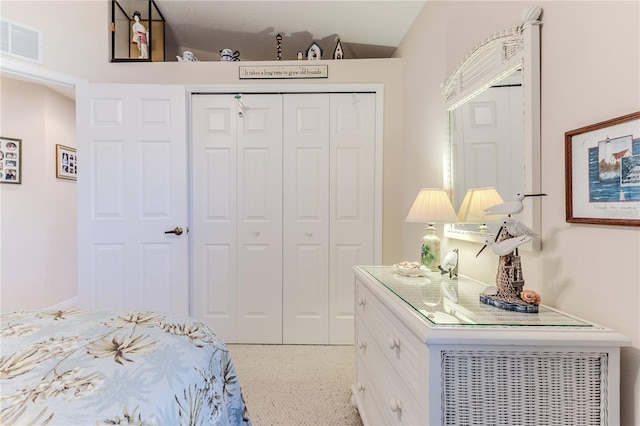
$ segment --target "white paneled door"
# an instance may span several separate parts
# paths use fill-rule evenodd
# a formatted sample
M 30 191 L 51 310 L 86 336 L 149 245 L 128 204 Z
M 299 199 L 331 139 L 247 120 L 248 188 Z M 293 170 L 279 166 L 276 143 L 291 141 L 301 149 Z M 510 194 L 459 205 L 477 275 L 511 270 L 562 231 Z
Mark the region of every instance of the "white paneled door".
M 282 95 L 244 95 L 240 98 L 230 95 L 194 95 L 192 99 L 193 179 L 193 249 L 194 281 L 193 315 L 208 322 L 226 342 L 238 342 L 282 343 Z
M 284 157 L 283 202 L 284 208 L 283 233 L 283 344 L 326 344 L 329 339 L 328 321 L 329 273 L 329 215 L 330 211 L 329 180 L 330 137 L 330 94 L 288 94 L 284 100 L 284 136 L 283 143 Z
M 329 344 L 354 344 L 354 309 L 355 303 L 354 290 L 353 265 L 374 265 L 375 226 L 375 163 L 376 95 L 372 93 L 356 93 L 352 94 L 331 94 L 331 109 L 330 200 L 330 237 L 329 320 Z
M 145 309 L 187 314 L 189 305 L 189 277 L 187 223 L 188 202 L 187 181 L 187 148 L 185 122 L 185 92 L 183 86 L 155 85 L 110 85 L 88 84 L 77 87 L 77 117 L 79 169 L 78 190 L 79 302 L 81 306 L 111 309 Z

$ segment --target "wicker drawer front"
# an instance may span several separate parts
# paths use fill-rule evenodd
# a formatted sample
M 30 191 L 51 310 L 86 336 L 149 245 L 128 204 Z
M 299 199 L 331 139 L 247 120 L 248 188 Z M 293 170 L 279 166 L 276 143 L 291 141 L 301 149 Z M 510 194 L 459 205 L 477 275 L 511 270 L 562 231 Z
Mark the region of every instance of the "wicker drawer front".
M 427 405 L 427 385 L 423 379 L 423 372 L 427 367 L 421 359 L 421 350 L 426 350 L 426 346 L 411 332 L 362 284 L 358 282 L 357 289 L 356 311 L 370 330 L 375 330 L 373 336 L 384 355 L 397 372 L 398 377 L 400 377 L 421 405 Z
M 587 352 L 503 351 L 479 350 L 470 351 L 453 350 L 441 351 L 442 425 L 460 425 L 464 424 L 483 425 L 575 425 L 607 425 L 607 381 L 608 357 L 607 353 Z
M 404 386 L 403 382 L 399 381 L 395 370 L 390 364 L 389 360 L 382 354 L 382 350 L 367 327 L 358 316 L 356 316 L 357 344 L 357 356 L 358 374 L 364 374 L 368 379 L 368 388 L 364 392 L 370 392 L 377 402 L 381 416 L 379 419 L 367 419 L 374 424 L 395 425 L 417 425 L 423 423 L 424 413 L 411 391 Z

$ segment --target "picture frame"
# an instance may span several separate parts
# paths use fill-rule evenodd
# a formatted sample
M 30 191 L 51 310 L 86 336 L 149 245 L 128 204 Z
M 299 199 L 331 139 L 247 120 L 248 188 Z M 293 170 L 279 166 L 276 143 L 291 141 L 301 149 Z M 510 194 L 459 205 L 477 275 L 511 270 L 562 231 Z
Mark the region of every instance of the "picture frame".
M 640 111 L 569 131 L 565 133 L 565 180 L 566 222 L 573 223 L 631 226 L 640 226 Z
M 56 177 L 60 179 L 77 180 L 77 158 L 76 149 L 74 148 L 58 144 L 56 144 Z
M 22 147 L 22 140 L 13 138 L 4 137 L 0 137 L 0 183 L 18 184 L 22 184 L 22 155 L 21 151 Z

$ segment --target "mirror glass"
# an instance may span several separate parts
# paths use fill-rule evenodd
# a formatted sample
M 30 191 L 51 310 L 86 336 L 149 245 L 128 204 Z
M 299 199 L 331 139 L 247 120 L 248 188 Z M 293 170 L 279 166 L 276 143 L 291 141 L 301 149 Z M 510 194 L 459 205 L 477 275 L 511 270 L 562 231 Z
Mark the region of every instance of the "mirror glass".
M 523 190 L 523 106 L 522 69 L 520 68 L 492 85 L 449 112 L 450 150 L 451 148 L 452 200 L 456 212 L 459 212 L 468 189 L 483 188 L 495 188 L 502 200 L 509 200 L 515 194 Z M 488 217 L 480 223 L 478 216 L 470 217 L 461 212 L 459 216 L 460 223 L 454 226 L 459 231 L 496 233 L 499 228 L 498 217 Z

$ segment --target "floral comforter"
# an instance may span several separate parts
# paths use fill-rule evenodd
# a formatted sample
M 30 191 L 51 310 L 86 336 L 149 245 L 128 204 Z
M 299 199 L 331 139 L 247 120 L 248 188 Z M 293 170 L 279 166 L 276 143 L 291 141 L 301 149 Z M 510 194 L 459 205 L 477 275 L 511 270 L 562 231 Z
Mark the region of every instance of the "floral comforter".
M 247 412 L 233 362 L 225 346 L 207 326 L 191 318 L 153 312 L 111 312 L 87 310 L 29 311 L 0 314 L 0 424 L 99 425 L 133 424 L 138 425 L 198 425 L 202 424 L 229 425 L 251 425 Z

